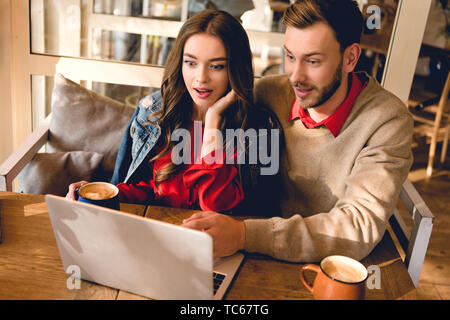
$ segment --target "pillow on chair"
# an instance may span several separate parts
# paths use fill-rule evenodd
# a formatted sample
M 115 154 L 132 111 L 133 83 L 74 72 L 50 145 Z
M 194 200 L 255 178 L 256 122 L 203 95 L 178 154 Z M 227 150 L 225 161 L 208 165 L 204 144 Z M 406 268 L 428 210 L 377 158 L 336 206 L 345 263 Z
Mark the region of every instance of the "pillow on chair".
M 104 156 L 102 167 L 105 172 L 104 177 L 109 179 L 112 174 L 119 146 L 126 127 L 135 109 L 117 101 L 101 95 L 85 88 L 65 78 L 60 74 L 55 74 L 55 84 L 52 95 L 52 117 L 51 121 L 48 148 L 48 152 L 63 151 L 79 151 L 97 152 Z
M 65 196 L 68 190 L 68 184 L 83 180 L 98 180 L 96 176 L 97 171 L 100 167 L 104 156 L 95 152 L 75 151 L 72 152 L 37 153 L 31 162 L 27 164 L 18 176 L 20 191 L 27 193 L 40 194 L 53 194 L 61 196 Z

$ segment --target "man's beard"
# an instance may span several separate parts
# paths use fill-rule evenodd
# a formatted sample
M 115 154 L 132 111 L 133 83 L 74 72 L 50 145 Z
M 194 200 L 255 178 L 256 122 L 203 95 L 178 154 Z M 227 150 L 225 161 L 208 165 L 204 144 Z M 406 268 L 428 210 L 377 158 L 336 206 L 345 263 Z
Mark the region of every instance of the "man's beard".
M 342 81 L 342 66 L 343 60 L 342 62 L 342 58 L 334 74 L 331 82 L 325 87 L 319 91 L 319 95 L 317 101 L 310 104 L 300 103 L 300 105 L 303 109 L 314 108 L 318 107 L 322 105 L 331 98 L 340 86 Z M 309 86 L 300 83 L 295 83 L 294 87 L 307 87 Z M 317 87 L 313 86 L 312 87 L 313 90 L 317 90 Z

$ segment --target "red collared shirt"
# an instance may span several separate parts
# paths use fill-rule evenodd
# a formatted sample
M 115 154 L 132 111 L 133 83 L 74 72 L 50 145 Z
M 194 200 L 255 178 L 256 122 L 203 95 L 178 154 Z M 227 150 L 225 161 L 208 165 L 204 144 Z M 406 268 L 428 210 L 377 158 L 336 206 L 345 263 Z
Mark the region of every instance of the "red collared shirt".
M 303 109 L 294 99 L 289 118 L 289 122 L 299 117 L 306 128 L 310 129 L 318 127 L 324 124 L 330 131 L 334 137 L 337 137 L 349 114 L 356 99 L 360 92 L 364 89 L 368 82 L 368 79 L 362 84 L 358 76 L 354 73 L 352 73 L 351 83 L 351 87 L 349 92 L 346 98 L 339 108 L 331 115 L 325 119 L 318 123 L 313 120 L 310 116 L 307 110 Z

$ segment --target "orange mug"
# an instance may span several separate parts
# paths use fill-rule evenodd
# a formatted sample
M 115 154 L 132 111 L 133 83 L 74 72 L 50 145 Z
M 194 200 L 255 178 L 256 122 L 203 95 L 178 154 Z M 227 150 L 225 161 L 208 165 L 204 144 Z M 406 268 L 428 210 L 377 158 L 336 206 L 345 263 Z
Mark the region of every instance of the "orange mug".
M 365 283 L 368 276 L 368 272 L 364 265 L 357 261 L 348 257 L 335 255 L 324 258 L 321 262 L 320 266 L 312 264 L 308 264 L 301 267 L 300 272 L 300 280 L 313 295 L 316 300 L 363 300 L 365 297 Z M 317 273 L 312 287 L 307 283 L 304 276 L 305 270 L 310 270 Z

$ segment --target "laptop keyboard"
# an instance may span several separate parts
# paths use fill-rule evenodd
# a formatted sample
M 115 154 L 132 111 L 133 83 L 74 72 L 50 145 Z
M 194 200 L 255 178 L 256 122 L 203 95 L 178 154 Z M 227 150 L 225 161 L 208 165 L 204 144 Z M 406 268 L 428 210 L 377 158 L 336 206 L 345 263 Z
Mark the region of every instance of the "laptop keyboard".
M 225 274 L 217 273 L 218 272 L 213 272 L 213 280 L 214 290 L 214 294 L 216 294 L 216 293 L 226 276 Z

